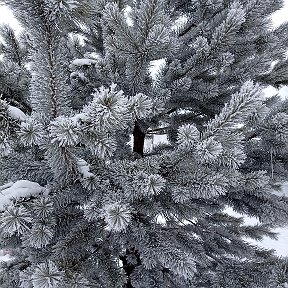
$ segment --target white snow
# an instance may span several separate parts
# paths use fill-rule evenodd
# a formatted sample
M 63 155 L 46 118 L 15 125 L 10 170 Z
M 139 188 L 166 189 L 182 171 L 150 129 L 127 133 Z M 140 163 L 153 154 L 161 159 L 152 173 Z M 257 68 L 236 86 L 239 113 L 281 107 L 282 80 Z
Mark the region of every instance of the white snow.
M 10 260 L 13 260 L 13 256 L 12 256 L 8 253 L 10 252 L 9 249 L 3 249 L 1 250 L 0 251 L 0 262 L 6 262 Z
M 10 117 L 16 120 L 25 121 L 27 119 L 27 115 L 22 111 L 18 108 L 11 105 L 6 105 L 8 106 L 7 110 Z M 1 103 L 8 104 L 5 101 L 1 100 L 0 99 Z
M 10 188 L 14 183 L 15 182 L 10 182 L 1 186 L 0 187 L 0 194 L 1 192 L 1 191 L 7 188 Z
M 84 54 L 84 58 L 95 59 L 95 60 L 99 59 L 98 60 L 102 58 L 101 55 L 95 52 L 87 52 Z
M 70 74 L 70 78 L 76 78 L 78 76 L 78 72 L 73 72 Z
M 80 120 L 84 121 L 88 118 L 87 117 L 85 113 L 79 113 L 77 114 L 72 117 L 71 118 L 72 121 L 79 122 Z
M 25 121 L 27 119 L 27 115 L 25 115 L 25 113 L 18 108 L 10 105 L 8 107 L 8 112 L 9 116 L 13 118 L 14 119 L 22 121 Z
M 80 79 L 84 82 L 89 82 L 87 78 L 85 76 L 83 72 L 79 72 L 78 75 Z
M 13 258 L 8 254 L 0 256 L 0 262 L 5 262 L 10 260 Z
M 12 199 L 17 199 L 23 197 L 28 197 L 34 195 L 36 195 L 42 193 L 47 194 L 48 190 L 37 183 L 26 180 L 20 180 L 16 182 L 15 183 L 11 182 L 2 186 L 0 186 L 0 211 L 4 209 L 4 206 L 9 204 L 10 203 Z
M 83 82 L 89 82 L 89 81 L 85 76 L 83 72 L 73 72 L 70 74 L 70 78 L 75 78 L 79 77 Z
M 80 158 L 77 162 L 78 170 L 83 176 L 84 178 L 88 178 L 92 176 L 94 176 L 94 174 L 90 172 L 90 169 L 88 164 L 85 160 L 81 159 Z
M 81 59 L 76 59 L 72 61 L 72 64 L 76 66 L 85 66 L 85 65 L 89 66 L 93 64 L 96 64 L 97 62 L 96 60 L 83 58 Z

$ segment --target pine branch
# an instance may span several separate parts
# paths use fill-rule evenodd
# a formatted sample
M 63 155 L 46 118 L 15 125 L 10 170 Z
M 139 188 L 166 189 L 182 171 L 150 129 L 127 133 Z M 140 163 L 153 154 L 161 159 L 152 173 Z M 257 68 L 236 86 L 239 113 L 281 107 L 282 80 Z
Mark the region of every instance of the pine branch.
M 55 68 L 53 53 L 53 41 L 51 28 L 49 24 L 45 21 L 44 25 L 46 29 L 46 33 L 47 39 L 46 38 L 47 44 L 47 52 L 49 69 L 50 81 L 50 92 L 51 110 L 51 114 L 52 118 L 56 118 L 57 116 L 57 100 L 56 81 L 56 75 L 54 74 Z

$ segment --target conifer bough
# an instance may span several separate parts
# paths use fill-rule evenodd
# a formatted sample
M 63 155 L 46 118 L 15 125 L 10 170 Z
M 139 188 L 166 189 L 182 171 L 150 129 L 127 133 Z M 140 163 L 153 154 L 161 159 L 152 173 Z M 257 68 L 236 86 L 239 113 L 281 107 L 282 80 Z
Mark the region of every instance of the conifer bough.
M 272 29 L 270 15 L 282 7 L 283 1 L 232 0 L 178 1 L 156 0 L 125 1 L 103 0 L 1 0 L 10 8 L 24 29 L 19 35 L 6 25 L 1 29 L 0 94 L 0 248 L 10 249 L 13 258 L 0 264 L 0 288 L 125 288 L 284 287 L 288 286 L 287 260 L 278 258 L 273 252 L 252 244 L 249 239 L 260 240 L 265 236 L 276 238 L 273 228 L 288 224 L 288 197 L 277 195 L 274 190 L 287 180 L 288 129 L 287 101 L 275 96 L 266 99 L 261 91 L 269 85 L 278 87 L 288 82 L 287 63 L 288 24 Z M 247 225 L 243 219 L 226 213 L 228 207 L 244 216 L 258 218 L 257 225 Z M 167 142 L 145 147 L 147 138 L 163 133 L 167 136 Z M 156 60 L 162 63 L 152 78 L 150 71 Z

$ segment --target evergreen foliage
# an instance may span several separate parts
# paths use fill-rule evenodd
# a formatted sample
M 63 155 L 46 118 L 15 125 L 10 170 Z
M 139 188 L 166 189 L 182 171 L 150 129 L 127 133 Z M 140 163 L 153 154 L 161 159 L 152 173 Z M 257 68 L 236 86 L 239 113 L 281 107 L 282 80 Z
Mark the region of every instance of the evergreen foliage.
M 282 1 L 234 0 L 176 1 L 162 0 L 128 1 L 104 0 L 1 0 L 14 11 L 26 33 L 18 37 L 7 25 L 1 28 L 2 41 L 0 51 L 4 56 L 0 63 L 0 88 L 3 94 L 0 103 L 0 248 L 10 248 L 14 258 L 0 266 L 0 285 L 4 288 L 66 288 L 107 287 L 111 288 L 202 287 L 285 287 L 287 281 L 287 259 L 279 259 L 270 251 L 251 244 L 248 239 L 262 240 L 264 236 L 276 238 L 273 228 L 288 224 L 288 198 L 274 193 L 275 187 L 287 179 L 288 147 L 288 118 L 287 101 L 277 97 L 265 98 L 261 90 L 269 85 L 277 87 L 288 83 L 287 63 L 288 23 L 273 30 L 269 16 L 282 6 Z M 168 142 L 145 151 L 143 147 L 148 136 L 166 134 Z M 227 206 L 244 216 L 258 218 L 259 224 L 248 226 L 243 219 L 226 214 Z M 162 61 L 155 78 L 151 76 L 150 69 L 157 60 Z
M 20 107 L 25 112 L 30 112 L 31 110 L 29 103 L 29 90 L 30 74 L 25 65 L 27 63 L 28 51 L 28 44 L 26 38 L 24 34 L 22 34 L 17 37 L 11 27 L 7 25 L 3 25 L 0 30 L 0 36 L 2 40 L 0 44 L 0 53 L 3 59 L 0 63 L 0 91 L 1 99 L 5 99 L 15 105 Z

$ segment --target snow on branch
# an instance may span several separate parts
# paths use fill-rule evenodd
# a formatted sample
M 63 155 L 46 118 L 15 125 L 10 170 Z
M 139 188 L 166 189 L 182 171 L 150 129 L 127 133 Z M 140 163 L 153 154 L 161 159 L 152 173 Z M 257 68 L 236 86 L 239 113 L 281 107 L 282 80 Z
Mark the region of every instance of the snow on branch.
M 76 59 L 72 61 L 72 65 L 79 66 L 89 66 L 97 63 L 97 61 L 96 60 L 88 59 L 82 58 L 84 59 Z
M 88 178 L 94 176 L 94 174 L 90 172 L 90 168 L 88 164 L 85 160 L 81 159 L 80 158 L 77 162 L 77 166 L 80 173 L 82 174 L 83 178 Z
M 8 115 L 12 118 L 16 120 L 25 121 L 27 119 L 27 115 L 22 111 L 18 108 L 8 104 L 7 103 L 6 101 L 0 100 L 1 104 L 5 105 L 7 108 Z
M 27 117 L 24 112 L 19 109 L 19 108 L 9 105 L 8 108 L 8 113 L 10 117 L 17 120 L 24 121 L 28 118 Z
M 18 199 L 24 197 L 29 197 L 35 195 L 37 195 L 41 193 L 46 194 L 48 193 L 48 190 L 37 183 L 26 180 L 20 180 L 16 182 L 15 183 L 11 182 L 2 186 L 0 186 L 0 211 L 4 209 L 4 206 L 10 204 L 12 199 Z

